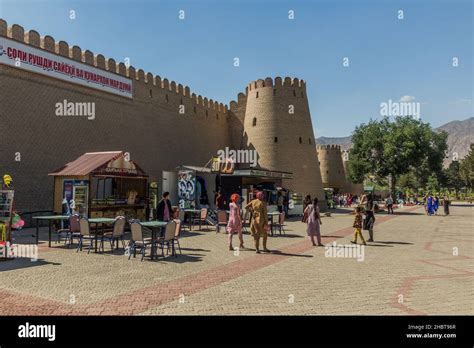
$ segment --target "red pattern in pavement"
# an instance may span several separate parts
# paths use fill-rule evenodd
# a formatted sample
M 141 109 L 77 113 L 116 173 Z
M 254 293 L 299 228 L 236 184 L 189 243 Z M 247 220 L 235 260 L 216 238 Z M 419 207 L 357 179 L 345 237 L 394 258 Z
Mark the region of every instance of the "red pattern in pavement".
M 257 255 L 199 272 L 166 282 L 139 289 L 115 297 L 92 303 L 82 304 L 69 304 L 59 301 L 37 297 L 32 295 L 24 294 L 0 288 L 0 298 L 2 298 L 3 315 L 129 315 L 138 314 L 166 303 L 177 300 L 183 295 L 188 296 L 198 292 L 218 285 L 284 260 L 292 256 L 301 254 L 314 248 L 309 242 L 305 240 L 285 247 L 270 254 Z M 331 233 L 331 237 L 323 237 L 325 243 L 329 243 L 340 237 L 348 236 L 354 231 L 351 226 Z M 376 225 L 397 217 L 397 215 L 376 217 Z M 419 207 L 415 207 L 404 210 L 409 212 Z

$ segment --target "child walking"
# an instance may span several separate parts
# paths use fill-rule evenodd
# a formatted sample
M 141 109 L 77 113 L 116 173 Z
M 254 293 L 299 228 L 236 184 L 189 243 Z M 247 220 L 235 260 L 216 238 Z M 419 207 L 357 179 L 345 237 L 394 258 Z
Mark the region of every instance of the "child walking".
M 238 204 L 240 197 L 238 194 L 234 193 L 231 197 L 231 202 L 229 205 L 230 214 L 229 212 L 229 219 L 227 227 L 228 237 L 229 250 L 234 250 L 232 244 L 232 238 L 234 234 L 238 234 L 240 244 L 239 248 L 243 250 L 244 246 L 242 231 L 242 224 L 240 208 Z
M 350 242 L 357 245 L 357 239 L 359 235 L 362 240 L 363 244 L 366 245 L 366 242 L 361 232 L 362 226 L 362 216 L 361 211 L 362 211 L 361 207 L 357 206 L 355 210 L 356 213 L 354 222 L 353 227 L 355 228 L 354 239 L 354 240 Z

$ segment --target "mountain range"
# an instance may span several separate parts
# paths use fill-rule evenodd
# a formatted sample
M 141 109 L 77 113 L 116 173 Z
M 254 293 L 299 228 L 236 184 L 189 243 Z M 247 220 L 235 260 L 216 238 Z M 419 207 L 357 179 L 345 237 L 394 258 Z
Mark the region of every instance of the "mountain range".
M 464 158 L 467 154 L 469 152 L 470 144 L 474 142 L 474 117 L 469 118 L 461 121 L 457 120 L 449 122 L 435 129 L 439 131 L 446 131 L 448 134 L 447 144 L 448 142 L 448 154 L 444 162 L 444 166 L 448 166 L 456 155 L 460 159 Z M 323 137 L 323 136 L 316 139 L 316 143 L 321 145 L 336 144 L 340 145 L 343 150 L 351 149 L 352 145 L 351 136 L 341 137 Z

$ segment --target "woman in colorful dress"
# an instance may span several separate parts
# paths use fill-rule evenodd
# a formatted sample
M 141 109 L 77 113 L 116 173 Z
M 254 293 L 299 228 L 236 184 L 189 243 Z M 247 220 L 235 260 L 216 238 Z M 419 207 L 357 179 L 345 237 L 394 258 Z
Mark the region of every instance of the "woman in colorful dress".
M 263 192 L 259 191 L 256 195 L 256 199 L 254 199 L 246 205 L 245 209 L 250 211 L 252 216 L 250 225 L 251 235 L 253 236 L 255 245 L 256 253 L 260 253 L 259 244 L 260 238 L 263 238 L 263 252 L 270 252 L 267 248 L 267 242 L 268 220 L 267 209 L 266 204 L 264 200 L 265 196 Z
M 242 223 L 240 207 L 239 205 L 240 197 L 238 194 L 234 193 L 230 198 L 231 202 L 229 205 L 229 220 L 227 225 L 228 239 L 229 250 L 234 250 L 232 244 L 232 238 L 234 234 L 238 234 L 238 239 L 239 237 L 240 244 L 239 248 L 243 250 L 244 246 L 242 231 Z
M 426 200 L 426 210 L 428 215 L 430 216 L 434 214 L 433 203 L 433 198 L 430 193 L 428 196 Z
M 323 246 L 321 241 L 320 226 L 322 224 L 319 209 L 318 202 L 318 198 L 315 197 L 312 204 L 308 205 L 305 210 L 305 214 L 308 216 L 307 221 L 307 235 L 309 236 L 313 246 Z M 316 244 L 314 238 L 316 236 L 318 244 Z

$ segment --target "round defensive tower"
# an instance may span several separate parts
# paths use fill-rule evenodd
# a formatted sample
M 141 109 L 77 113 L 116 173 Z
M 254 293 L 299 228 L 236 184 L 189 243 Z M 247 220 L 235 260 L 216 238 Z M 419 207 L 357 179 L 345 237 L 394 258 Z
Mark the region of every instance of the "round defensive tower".
M 347 185 L 345 172 L 342 157 L 341 149 L 340 145 L 318 145 L 316 148 L 320 164 L 321 171 L 322 183 L 324 188 L 334 188 L 337 192 L 342 192 L 346 189 Z
M 293 179 L 285 179 L 283 185 L 296 193 L 309 194 L 313 197 L 317 196 L 320 200 L 323 207 L 326 205 L 317 155 L 314 150 L 315 140 L 304 80 L 276 77 L 274 81 L 270 78 L 251 82 L 246 89 L 246 103 L 244 123 L 244 136 L 247 140 L 246 148 L 258 150 L 258 165 L 262 168 L 278 171 L 284 171 L 293 173 Z

